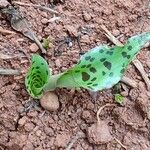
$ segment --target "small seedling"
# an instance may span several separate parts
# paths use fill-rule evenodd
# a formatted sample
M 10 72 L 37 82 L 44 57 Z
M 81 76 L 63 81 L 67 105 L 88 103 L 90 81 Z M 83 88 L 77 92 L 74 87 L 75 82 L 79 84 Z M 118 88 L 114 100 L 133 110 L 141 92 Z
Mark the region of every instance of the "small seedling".
M 49 48 L 49 44 L 50 42 L 49 38 L 43 38 L 43 44 L 42 42 L 43 47 L 47 50 Z
M 48 64 L 41 56 L 37 55 L 33 55 L 32 60 L 32 64 L 30 69 L 26 77 L 25 82 L 27 90 L 33 98 L 40 98 L 44 92 L 53 90 L 58 87 L 77 88 L 84 88 L 92 91 L 96 91 L 110 88 L 121 80 L 122 77 L 129 64 L 144 45 L 148 42 L 150 42 L 150 32 L 145 32 L 134 36 L 128 39 L 127 43 L 123 47 L 115 46 L 111 48 L 106 45 L 101 45 L 94 48 L 89 51 L 82 56 L 77 64 L 73 67 L 62 73 L 55 75 L 51 75 Z
M 114 95 L 115 97 L 115 101 L 120 104 L 122 104 L 124 99 L 124 97 L 120 94 L 116 94 Z

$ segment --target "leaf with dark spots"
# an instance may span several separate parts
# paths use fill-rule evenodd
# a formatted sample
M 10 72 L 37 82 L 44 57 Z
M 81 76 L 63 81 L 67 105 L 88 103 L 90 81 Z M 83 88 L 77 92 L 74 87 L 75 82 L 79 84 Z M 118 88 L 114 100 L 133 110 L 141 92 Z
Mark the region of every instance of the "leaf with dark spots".
M 109 70 L 110 70 L 112 66 L 111 62 L 107 61 L 106 61 L 103 63 L 105 67 Z
M 90 70 L 90 72 L 95 73 L 96 71 L 97 70 L 93 67 L 91 67 Z
M 84 72 L 82 72 L 82 80 L 85 81 L 89 80 L 90 79 L 90 75 L 88 73 Z

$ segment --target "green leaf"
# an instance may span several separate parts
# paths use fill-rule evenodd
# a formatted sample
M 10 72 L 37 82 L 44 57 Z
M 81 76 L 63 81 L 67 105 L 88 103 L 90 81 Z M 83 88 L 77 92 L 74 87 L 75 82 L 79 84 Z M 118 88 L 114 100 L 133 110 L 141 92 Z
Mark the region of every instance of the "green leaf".
M 48 82 L 49 76 L 50 78 L 50 73 L 48 65 L 46 61 L 41 56 L 37 55 L 33 55 L 32 58 L 32 64 L 30 69 L 27 74 L 25 78 L 25 82 L 26 88 L 29 94 L 34 98 L 39 98 L 41 97 L 43 92 L 43 88 Z
M 140 34 L 139 34 L 128 39 L 127 43 L 122 47 L 117 46 L 111 47 L 113 48 L 106 46 L 108 45 L 101 45 L 96 47 L 92 49 L 82 56 L 79 62 L 74 67 L 70 69 L 64 74 L 62 76 L 59 80 L 58 85 L 58 87 L 67 87 L 67 85 L 70 87 L 81 87 L 94 91 L 102 90 L 105 89 L 110 88 L 114 85 L 120 81 L 129 64 L 144 45 L 148 42 L 150 42 L 150 32 L 145 32 Z M 69 84 L 68 77 L 71 81 L 72 79 L 70 86 Z
M 48 65 L 45 60 L 41 57 L 37 55 L 34 55 L 32 59 L 32 64 L 31 69 L 30 69 L 26 78 L 26 85 L 27 89 L 31 96 L 37 98 L 41 96 L 43 90 L 45 91 L 49 89 L 49 90 L 53 90 L 57 87 L 77 88 L 81 88 L 81 87 L 89 90 L 96 91 L 105 89 L 110 88 L 114 85 L 119 82 L 127 68 L 129 64 L 134 58 L 143 46 L 148 42 L 150 42 L 150 32 L 145 32 L 140 34 L 139 34 L 128 39 L 127 43 L 122 47 L 117 46 L 111 47 L 106 46 L 108 45 L 101 45 L 96 47 L 92 49 L 82 56 L 80 60 L 75 66 L 70 69 L 67 70 L 67 71 L 57 75 L 50 76 Z M 45 65 L 40 65 L 43 64 Z
M 120 94 L 115 94 L 115 101 L 120 104 L 122 104 L 124 99 L 124 97 Z

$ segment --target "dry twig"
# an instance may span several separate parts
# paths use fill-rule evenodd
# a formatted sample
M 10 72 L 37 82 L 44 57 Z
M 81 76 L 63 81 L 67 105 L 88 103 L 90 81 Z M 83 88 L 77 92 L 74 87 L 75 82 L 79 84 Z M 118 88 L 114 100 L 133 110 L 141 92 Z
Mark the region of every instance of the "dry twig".
M 116 104 L 112 104 L 108 103 L 99 108 L 99 110 L 97 112 L 97 121 L 99 124 L 100 120 L 99 116 L 101 112 L 105 107 L 116 106 Z
M 71 139 L 71 141 L 65 149 L 66 150 L 71 150 L 71 149 L 73 145 L 77 140 L 81 138 L 85 138 L 85 134 L 80 132 L 79 131 L 73 139 Z
M 14 4 L 18 4 L 18 5 L 31 7 L 31 6 L 36 8 L 40 8 L 39 9 L 47 11 L 54 14 L 58 14 L 58 12 L 52 9 L 45 6 L 43 6 L 35 4 L 30 4 L 32 3 L 29 4 L 21 2 L 15 1 L 13 1 Z
M 147 86 L 148 90 L 150 90 L 150 81 L 145 71 L 144 72 L 144 68 L 140 61 L 136 58 L 137 59 L 135 59 L 132 61 L 135 66 L 141 74 L 143 79 L 144 79 L 145 82 Z M 109 39 L 109 40 L 113 42 L 115 45 L 119 46 L 123 46 L 123 44 L 109 32 L 107 28 L 103 25 L 100 27 L 107 33 L 105 34 Z M 122 82 L 126 83 L 126 84 L 130 83 L 129 85 L 131 85 L 131 83 L 132 82 L 134 83 L 136 81 L 132 81 L 131 80 L 130 78 L 130 82 L 128 82 L 123 79 L 122 78 Z M 126 76 L 125 79 L 127 79 Z
M 0 59 L 7 60 L 5 59 L 10 59 L 18 57 L 16 56 L 11 56 L 6 54 L 0 53 Z
M 121 141 L 114 137 L 115 141 L 119 144 L 125 149 L 127 150 L 127 147 L 121 143 Z
M 3 29 L 1 26 L 0 29 L 0 33 L 6 35 L 11 34 L 15 34 L 15 32 L 9 30 Z
M 136 88 L 137 86 L 137 82 L 136 82 L 133 80 L 125 76 L 123 76 L 121 80 L 121 82 L 122 82 L 132 87 L 132 88 Z
M 3 75 L 20 75 L 21 73 L 19 70 L 7 69 L 0 68 L 0 74 Z
M 148 91 L 150 91 L 150 81 L 145 71 L 144 72 L 144 68 L 140 61 L 137 59 L 136 59 L 132 61 L 135 66 L 139 71 L 143 78 L 147 86 Z

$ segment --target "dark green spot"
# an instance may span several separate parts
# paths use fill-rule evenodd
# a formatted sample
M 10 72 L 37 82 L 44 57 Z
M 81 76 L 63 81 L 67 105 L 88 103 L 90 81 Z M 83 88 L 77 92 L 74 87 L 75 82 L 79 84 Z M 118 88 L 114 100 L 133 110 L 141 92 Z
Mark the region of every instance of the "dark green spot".
M 87 56 L 86 58 L 85 56 L 85 60 L 90 60 L 91 58 L 91 56 Z
M 106 61 L 103 63 L 105 67 L 109 70 L 111 69 L 112 64 L 110 62 Z
M 41 67 L 37 66 L 36 69 L 39 69 Z
M 107 59 L 105 58 L 101 58 L 100 61 L 103 62 Z
M 103 77 L 106 73 L 107 72 L 102 71 L 102 72 Z
M 30 85 L 31 81 L 32 80 L 28 80 L 28 85 Z
M 95 77 L 90 81 L 94 81 L 98 78 Z
M 89 64 L 85 67 L 87 68 L 91 67 L 91 64 Z
M 34 67 L 32 67 L 31 71 L 35 70 L 34 69 Z
M 113 76 L 113 72 L 112 71 L 109 75 L 111 78 Z
M 129 51 L 132 50 L 132 46 L 130 44 L 127 48 Z
M 130 59 L 130 55 L 125 56 L 129 59 Z
M 103 53 L 104 51 L 105 50 L 101 49 L 100 48 L 99 53 Z
M 81 60 L 79 60 L 78 64 L 82 63 L 81 62 Z
M 99 84 L 94 84 L 91 86 L 97 86 Z
M 79 70 L 75 70 L 75 73 L 79 73 L 81 71 Z
M 88 73 L 84 72 L 82 72 L 82 80 L 85 81 L 89 80 L 90 79 L 90 75 Z
M 35 72 L 40 74 L 41 72 L 38 70 Z
M 113 51 L 107 51 L 106 54 L 112 55 L 113 53 Z
M 124 58 L 128 55 L 127 54 L 126 52 L 123 52 L 121 53 Z
M 94 89 L 90 86 L 86 86 L 90 89 L 92 90 Z
M 85 68 L 86 66 L 87 65 L 82 65 L 81 68 Z
M 93 83 L 91 82 L 89 83 L 87 83 L 87 85 L 91 85 Z
M 91 58 L 90 61 L 91 62 L 93 62 L 95 58 Z
M 34 64 L 36 62 L 34 61 L 31 63 Z
M 48 70 L 46 70 L 46 74 L 48 75 Z
M 125 70 L 124 67 L 120 72 L 122 75 L 125 71 Z
M 114 48 L 110 48 L 110 51 L 114 51 Z
M 41 63 L 41 65 L 44 65 L 44 63 Z
M 96 72 L 96 69 L 93 67 L 91 67 L 90 70 L 93 74 L 94 73 Z

